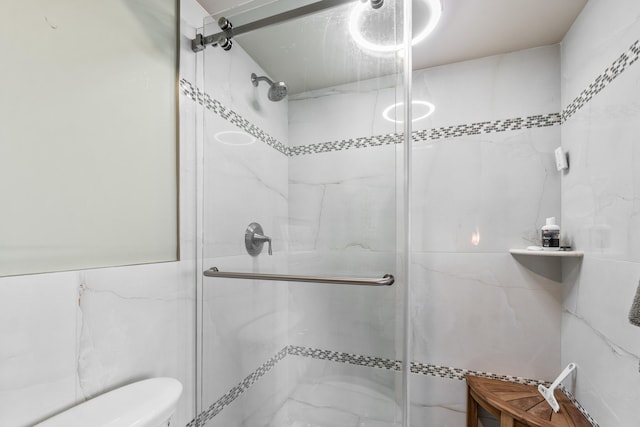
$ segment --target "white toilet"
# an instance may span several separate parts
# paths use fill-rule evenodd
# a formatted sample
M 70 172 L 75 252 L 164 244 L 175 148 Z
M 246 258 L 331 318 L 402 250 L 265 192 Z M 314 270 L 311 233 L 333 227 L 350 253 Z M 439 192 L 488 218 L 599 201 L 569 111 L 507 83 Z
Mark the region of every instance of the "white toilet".
M 33 427 L 165 427 L 170 425 L 171 418 L 175 411 L 178 400 L 182 392 L 182 386 L 180 382 L 172 378 L 154 378 L 127 385 L 89 400 L 38 424 Z

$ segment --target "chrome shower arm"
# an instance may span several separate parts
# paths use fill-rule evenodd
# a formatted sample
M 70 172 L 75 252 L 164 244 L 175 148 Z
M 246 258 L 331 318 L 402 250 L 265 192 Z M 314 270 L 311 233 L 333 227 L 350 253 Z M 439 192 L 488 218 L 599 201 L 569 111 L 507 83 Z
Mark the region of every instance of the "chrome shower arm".
M 266 81 L 269 85 L 273 86 L 274 82 L 272 80 L 265 76 L 261 76 L 259 77 L 254 73 L 252 73 L 251 76 L 251 80 L 254 87 L 257 87 L 260 80 L 261 81 Z

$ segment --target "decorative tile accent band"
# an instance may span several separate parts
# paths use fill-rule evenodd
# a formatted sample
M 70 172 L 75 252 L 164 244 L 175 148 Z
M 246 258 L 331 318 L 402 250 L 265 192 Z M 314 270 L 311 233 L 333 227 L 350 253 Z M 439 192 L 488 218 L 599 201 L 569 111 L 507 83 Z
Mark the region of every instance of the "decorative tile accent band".
M 391 370 L 400 371 L 402 368 L 402 362 L 397 360 L 326 350 L 304 347 L 288 346 L 288 354 L 312 358 L 356 365 L 360 366 L 381 368 Z M 548 383 L 537 380 L 514 376 L 502 375 L 479 371 L 441 366 L 416 362 L 411 362 L 411 372 L 416 374 L 427 375 L 443 378 L 460 380 L 464 380 L 466 374 L 482 377 L 496 379 L 529 385 L 536 385 L 541 384 L 550 385 Z
M 353 138 L 349 139 L 319 143 L 289 147 L 288 155 L 293 156 L 311 154 L 315 154 L 338 151 L 359 148 L 365 148 L 386 145 L 390 145 L 402 143 L 404 139 L 403 134 L 388 134 L 377 136 Z
M 538 386 L 538 384 L 542 384 L 546 386 L 550 385 L 550 383 L 538 380 L 521 377 L 506 375 L 495 374 L 482 371 L 478 371 L 427 364 L 416 362 L 411 362 L 411 373 L 434 376 L 442 378 L 461 380 L 465 380 L 465 375 L 469 375 L 517 383 L 521 384 Z
M 188 423 L 186 427 L 204 426 L 206 422 L 213 418 L 247 390 L 257 381 L 287 356 L 288 347 L 285 347 L 250 374 L 241 382 L 226 393 L 219 399 L 202 412 L 194 419 Z
M 459 125 L 416 131 L 412 133 L 413 142 L 429 141 L 466 136 L 544 127 L 559 125 L 571 117 L 618 76 L 640 58 L 640 39 L 625 52 L 617 59 L 568 105 L 564 109 L 561 113 L 554 113 Z M 184 78 L 179 81 L 183 93 L 194 101 L 285 155 L 293 156 L 324 153 L 359 148 L 398 144 L 403 142 L 403 134 L 391 134 L 356 138 L 297 146 L 288 147 L 237 113 L 227 108 L 219 101 L 195 87 Z
M 225 120 L 235 125 L 239 128 L 275 149 L 283 154 L 288 155 L 288 147 L 276 139 L 265 132 L 257 126 L 253 124 L 236 112 L 227 108 L 219 101 L 214 99 L 208 94 L 203 92 L 198 88 L 196 88 L 189 82 L 182 77 L 180 84 L 183 94 L 187 96 L 204 107 Z
M 576 407 L 586 418 L 590 422 L 593 427 L 599 427 L 599 425 L 596 421 L 576 399 L 574 395 L 563 385 L 560 385 L 558 388 L 563 392 Z
M 630 66 L 637 61 L 640 56 L 640 40 L 636 40 L 626 52 L 622 53 L 618 59 L 617 59 L 584 90 L 568 105 L 564 109 L 562 113 L 562 122 L 566 121 L 609 84 L 618 76 Z
M 305 357 L 372 368 L 377 368 L 398 371 L 402 371 L 402 362 L 398 360 L 327 350 L 307 347 L 288 345 L 250 374 L 242 381 L 187 424 L 187 427 L 203 426 L 246 391 L 257 381 L 268 372 L 288 355 Z M 466 375 L 470 375 L 506 381 L 535 386 L 539 384 L 550 385 L 550 383 L 522 377 L 495 374 L 487 372 L 441 366 L 416 362 L 411 362 L 411 373 L 463 381 Z M 563 385 L 561 389 L 591 423 L 595 427 L 600 427 L 597 423 Z
M 549 114 L 513 118 L 501 120 L 489 121 L 423 130 L 412 133 L 413 142 L 434 140 L 466 136 L 495 133 L 500 132 L 555 126 L 560 124 L 560 113 L 551 113 Z
M 374 367 L 398 371 L 402 370 L 402 362 L 395 360 L 326 350 L 304 347 L 288 346 L 288 354 L 318 359 L 369 367 Z M 441 366 L 416 362 L 411 362 L 411 373 L 416 374 L 433 376 L 443 378 L 464 381 L 466 375 L 470 375 L 487 378 L 494 379 L 535 386 L 542 384 L 548 387 L 550 386 L 550 382 L 514 376 L 495 374 L 487 372 Z M 599 427 L 598 423 L 591 416 L 565 387 L 561 386 L 560 388 L 576 407 L 587 419 L 591 423 L 593 427 Z
M 374 367 L 383 369 L 401 371 L 403 362 L 395 360 L 376 357 L 353 354 L 341 352 L 305 347 L 295 346 L 290 345 L 288 348 L 288 354 L 297 356 L 310 357 L 315 359 L 332 361 L 336 362 L 368 367 Z
M 355 138 L 289 147 L 268 134 L 232 110 L 228 109 L 220 102 L 214 99 L 206 93 L 195 87 L 185 79 L 181 79 L 180 84 L 183 94 L 239 128 L 287 156 L 293 156 L 325 153 L 352 149 L 373 147 L 399 144 L 404 141 L 404 136 L 400 133 Z M 554 113 L 549 114 L 473 123 L 416 131 L 412 133 L 413 142 L 429 141 L 457 137 L 553 126 L 560 124 L 560 113 Z
M 549 114 L 474 123 L 416 131 L 412 133 L 412 140 L 416 142 L 429 141 L 466 136 L 544 127 L 559 125 L 562 119 L 559 113 Z M 389 134 L 380 136 L 365 137 L 290 147 L 288 151 L 289 156 L 324 153 L 355 148 L 362 148 L 403 143 L 404 139 L 403 134 Z

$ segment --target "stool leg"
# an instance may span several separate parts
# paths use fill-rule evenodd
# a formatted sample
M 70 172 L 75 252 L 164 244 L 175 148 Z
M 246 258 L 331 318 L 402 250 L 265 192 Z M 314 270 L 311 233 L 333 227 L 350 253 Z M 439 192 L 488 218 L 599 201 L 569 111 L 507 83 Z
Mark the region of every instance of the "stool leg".
M 508 414 L 504 412 L 501 413 L 500 423 L 500 427 L 514 427 L 514 419 Z
M 468 393 L 467 394 L 467 427 L 478 427 L 478 405 L 472 396 L 469 387 L 467 389 Z

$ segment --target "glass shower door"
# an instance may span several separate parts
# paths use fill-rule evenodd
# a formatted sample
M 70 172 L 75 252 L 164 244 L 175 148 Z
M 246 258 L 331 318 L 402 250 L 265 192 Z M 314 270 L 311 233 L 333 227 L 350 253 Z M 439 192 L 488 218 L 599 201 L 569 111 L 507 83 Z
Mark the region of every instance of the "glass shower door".
M 223 273 L 241 273 L 244 278 L 204 277 L 201 285 L 199 337 L 199 426 L 387 426 L 402 425 L 402 376 L 404 303 L 401 253 L 402 231 L 402 58 L 397 46 L 402 4 L 390 1 L 375 10 L 370 3 L 331 1 L 334 6 L 275 24 L 273 16 L 306 6 L 303 2 L 279 1 L 264 7 L 220 12 L 205 21 L 204 35 L 223 33 L 228 21 L 234 29 L 256 28 L 225 40 L 217 35 L 215 46 L 208 46 L 202 54 L 203 154 L 202 269 L 216 268 Z M 376 286 L 263 280 L 255 274 L 381 279 L 387 274 L 397 275 L 392 286 Z

